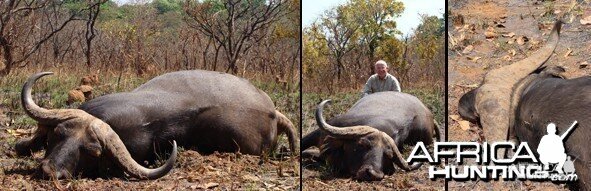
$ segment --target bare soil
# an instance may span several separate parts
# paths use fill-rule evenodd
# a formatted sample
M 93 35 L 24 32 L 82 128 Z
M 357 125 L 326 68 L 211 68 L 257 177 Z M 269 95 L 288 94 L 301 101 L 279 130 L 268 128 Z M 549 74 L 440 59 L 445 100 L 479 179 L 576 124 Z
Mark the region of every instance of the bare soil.
M 485 73 L 492 69 L 507 65 L 525 58 L 544 44 L 554 22 L 558 15 L 564 15 L 563 19 L 565 23 L 562 28 L 561 38 L 558 46 L 547 64 L 558 65 L 566 68 L 566 78 L 572 78 L 589 75 L 591 68 L 580 64 L 591 61 L 587 54 L 591 48 L 591 25 L 582 25 L 580 20 L 591 15 L 591 6 L 589 1 L 569 1 L 565 0 L 547 1 L 528 0 L 524 1 L 512 0 L 490 1 L 478 0 L 474 1 L 456 0 L 449 3 L 450 16 L 449 29 L 448 92 L 448 110 L 450 115 L 448 120 L 448 141 L 479 141 L 482 132 L 481 128 L 474 124 L 464 131 L 456 120 L 452 119 L 450 116 L 459 115 L 457 111 L 458 103 L 461 96 L 479 85 Z M 564 190 L 568 189 L 567 185 L 547 182 L 516 181 L 512 182 L 498 181 L 485 182 L 481 181 L 457 182 L 451 181 L 449 185 L 449 190 L 469 189 L 474 190 Z M 485 34 L 491 27 L 498 36 L 487 39 Z M 523 41 L 521 36 L 525 36 L 527 40 Z

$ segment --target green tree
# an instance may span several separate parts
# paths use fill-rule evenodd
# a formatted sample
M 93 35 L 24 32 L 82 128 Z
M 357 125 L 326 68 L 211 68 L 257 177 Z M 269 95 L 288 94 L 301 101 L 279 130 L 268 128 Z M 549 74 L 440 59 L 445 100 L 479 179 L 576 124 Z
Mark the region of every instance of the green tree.
M 152 2 L 152 6 L 154 6 L 160 15 L 168 12 L 182 12 L 182 1 L 178 0 L 155 0 Z
M 344 9 L 343 13 L 354 19 L 354 24 L 358 25 L 359 30 L 356 31 L 359 33 L 361 43 L 366 49 L 369 60 L 373 61 L 377 60 L 375 56 L 376 52 L 376 49 L 393 36 L 400 33 L 396 28 L 396 23 L 394 19 L 398 17 L 403 13 L 404 9 L 403 3 L 395 0 L 351 0 Z M 373 63 L 368 63 L 369 74 L 373 74 Z
M 416 47 L 419 58 L 426 61 L 420 63 L 428 63 L 436 58 L 438 52 L 444 48 L 443 37 L 445 29 L 444 28 L 445 24 L 443 19 L 440 19 L 435 16 L 421 15 L 421 24 L 416 28 L 415 35 L 417 43 Z
M 443 19 L 441 19 L 436 16 L 421 15 L 421 23 L 415 31 L 413 39 L 411 43 L 412 45 L 412 51 L 413 57 L 421 70 L 422 75 L 428 80 L 433 80 L 445 77 L 444 76 L 445 64 L 445 32 L 444 28 L 445 24 Z M 443 84 L 440 84 L 442 89 Z
M 353 25 L 351 21 L 352 15 L 346 13 L 347 7 L 341 5 L 334 9 L 327 11 L 321 20 L 320 29 L 318 29 L 325 33 L 323 38 L 326 42 L 330 54 L 334 57 L 335 65 L 334 71 L 336 71 L 337 79 L 340 80 L 341 76 L 345 69 L 344 62 L 344 57 L 356 46 L 352 42 L 356 41 L 357 37 L 355 36 L 358 29 L 360 25 Z

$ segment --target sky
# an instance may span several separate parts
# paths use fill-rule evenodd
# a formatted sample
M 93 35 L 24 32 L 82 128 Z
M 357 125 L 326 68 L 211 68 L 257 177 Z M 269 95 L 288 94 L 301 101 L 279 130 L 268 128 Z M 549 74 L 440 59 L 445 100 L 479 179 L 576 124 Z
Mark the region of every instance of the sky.
M 440 19 L 445 11 L 445 0 L 401 0 L 405 7 L 404 13 L 400 17 L 396 19 L 398 29 L 405 35 L 411 33 L 413 29 L 417 27 L 420 23 L 419 13 L 438 16 Z M 346 3 L 346 0 L 302 0 L 302 26 L 306 27 L 312 24 L 324 11 L 334 7 L 337 5 Z

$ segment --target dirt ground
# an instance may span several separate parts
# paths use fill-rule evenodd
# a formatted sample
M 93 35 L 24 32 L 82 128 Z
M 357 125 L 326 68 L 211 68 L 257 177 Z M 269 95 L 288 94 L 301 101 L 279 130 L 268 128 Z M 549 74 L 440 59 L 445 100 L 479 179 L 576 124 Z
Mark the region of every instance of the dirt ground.
M 142 190 L 146 189 L 151 190 L 255 190 L 299 190 L 300 168 L 299 157 L 288 157 L 274 158 L 253 156 L 236 153 L 216 153 L 204 156 L 194 151 L 181 149 L 174 168 L 171 173 L 157 180 L 144 180 L 140 181 L 133 179 L 128 180 L 124 178 L 113 177 L 108 179 L 79 178 L 68 180 L 51 181 L 39 179 L 34 176 L 39 167 L 39 162 L 43 157 L 43 151 L 38 152 L 32 157 L 17 157 L 11 144 L 9 142 L 14 141 L 16 137 L 5 129 L 0 128 L 0 140 L 9 140 L 0 142 L 0 190 Z
M 571 78 L 589 75 L 591 69 L 585 64 L 591 61 L 587 54 L 591 49 L 591 25 L 585 23 L 591 14 L 591 5 L 589 1 L 575 1 L 567 0 L 545 1 L 530 0 L 524 1 L 512 0 L 490 1 L 479 0 L 473 1 L 461 0 L 449 1 L 448 8 L 450 12 L 449 33 L 448 94 L 448 109 L 449 113 L 448 126 L 448 141 L 478 141 L 482 132 L 476 124 L 470 124 L 469 128 L 462 129 L 457 118 L 458 114 L 457 109 L 459 99 L 465 93 L 477 87 L 486 72 L 494 68 L 510 64 L 526 57 L 545 44 L 553 23 L 558 15 L 564 15 L 563 19 L 565 23 L 562 28 L 561 39 L 552 57 L 548 60 L 549 64 L 559 65 L 566 68 L 566 77 Z M 510 182 L 496 181 L 488 182 L 476 181 L 474 182 L 449 182 L 449 190 L 469 189 L 474 190 L 563 190 L 567 189 L 566 185 L 560 184 L 520 181 Z

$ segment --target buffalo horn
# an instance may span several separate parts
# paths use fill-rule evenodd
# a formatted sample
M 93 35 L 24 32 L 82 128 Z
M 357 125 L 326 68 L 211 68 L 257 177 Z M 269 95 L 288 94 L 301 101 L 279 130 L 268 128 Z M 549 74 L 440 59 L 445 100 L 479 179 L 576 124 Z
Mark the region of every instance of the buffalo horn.
M 131 156 L 129 152 L 117 134 L 113 130 L 110 126 L 101 120 L 97 119 L 90 123 L 92 128 L 96 134 L 104 149 L 106 149 L 120 166 L 123 169 L 132 176 L 139 179 L 156 179 L 161 177 L 165 175 L 170 172 L 173 167 L 176 160 L 177 154 L 177 146 L 176 141 L 173 141 L 173 150 L 170 156 L 164 165 L 160 167 L 153 169 L 146 168 L 137 163 Z
M 393 139 L 387 134 L 383 132 L 380 132 L 386 142 L 386 144 L 390 146 L 393 152 L 391 156 L 390 156 L 393 162 L 401 168 L 406 171 L 410 171 L 415 170 L 421 167 L 422 163 L 416 163 L 412 165 L 409 165 L 404 159 L 397 146 L 397 145 Z
M 324 105 L 331 102 L 330 98 L 329 100 L 325 100 L 320 103 L 317 108 L 316 113 L 316 120 L 320 128 L 321 129 L 328 133 L 330 136 L 344 138 L 354 138 L 366 135 L 375 132 L 379 131 L 369 126 L 357 126 L 343 127 L 341 128 L 332 126 L 327 123 L 326 122 L 322 114 Z

